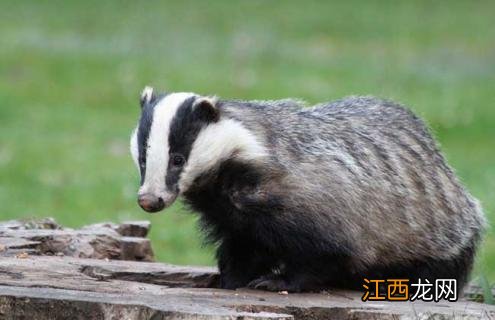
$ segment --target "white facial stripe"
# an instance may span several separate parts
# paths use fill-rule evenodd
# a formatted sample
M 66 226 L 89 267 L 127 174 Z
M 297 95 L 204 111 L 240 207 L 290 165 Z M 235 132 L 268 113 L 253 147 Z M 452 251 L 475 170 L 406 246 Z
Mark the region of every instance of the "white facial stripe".
M 231 119 L 226 119 L 209 125 L 201 131 L 193 144 L 186 166 L 184 168 L 179 180 L 179 188 L 181 192 L 186 191 L 200 174 L 213 168 L 222 161 L 228 159 L 236 151 L 236 157 L 246 160 L 255 160 L 267 156 L 266 150 L 260 141 L 248 130 L 239 122 Z
M 153 119 L 148 140 L 148 146 L 146 156 L 146 167 L 145 178 L 139 193 L 150 192 L 158 196 L 162 196 L 164 199 L 167 198 L 167 193 L 165 181 L 169 157 L 169 148 L 168 139 L 171 122 L 177 110 L 186 99 L 196 95 L 192 93 L 174 93 L 165 97 L 155 106 L 154 110 Z
M 138 168 L 139 170 L 139 166 L 138 157 L 139 157 L 138 152 L 137 133 L 137 127 L 133 132 L 131 136 L 130 145 L 130 150 L 132 157 L 133 160 L 135 164 Z

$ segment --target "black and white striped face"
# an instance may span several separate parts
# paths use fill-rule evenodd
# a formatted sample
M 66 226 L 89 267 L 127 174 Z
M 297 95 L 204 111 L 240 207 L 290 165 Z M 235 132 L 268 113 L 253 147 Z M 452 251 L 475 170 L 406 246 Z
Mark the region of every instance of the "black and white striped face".
M 179 179 L 189 158 L 193 144 L 201 130 L 209 124 L 218 121 L 219 114 L 212 101 L 192 93 L 173 93 L 159 96 L 155 96 L 152 89 L 147 87 L 143 92 L 141 99 L 142 114 L 138 126 L 132 136 L 131 141 L 131 151 L 134 160 L 139 169 L 141 176 L 141 185 L 138 195 L 139 203 L 144 210 L 151 212 L 158 211 L 173 203 L 180 191 Z
M 220 112 L 216 105 L 215 99 L 204 97 L 191 93 L 173 93 L 155 96 L 152 89 L 147 87 L 143 92 L 141 99 L 142 114 L 137 127 L 131 136 L 131 153 L 141 175 L 141 184 L 138 194 L 138 202 L 143 209 L 149 212 L 159 211 L 173 203 L 177 196 L 188 190 L 196 178 L 205 172 L 212 169 L 222 161 L 231 157 L 234 152 L 247 158 L 251 156 L 259 156 L 263 151 L 252 134 L 247 131 L 240 123 L 229 119 L 222 119 Z

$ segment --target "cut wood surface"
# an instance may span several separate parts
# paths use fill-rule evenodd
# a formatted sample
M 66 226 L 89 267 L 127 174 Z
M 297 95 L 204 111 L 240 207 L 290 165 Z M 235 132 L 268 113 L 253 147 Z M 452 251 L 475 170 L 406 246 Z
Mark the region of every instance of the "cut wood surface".
M 205 267 L 175 266 L 163 263 L 82 258 L 66 255 L 41 256 L 45 247 L 42 241 L 53 241 L 54 237 L 46 235 L 33 237 L 27 233 L 28 229 L 10 229 L 9 233 L 2 233 L 0 241 L 4 248 L 0 262 L 0 319 L 495 319 L 495 307 L 466 300 L 453 303 L 407 302 L 361 302 L 362 292 L 354 291 L 331 290 L 324 293 L 282 294 L 244 289 L 234 291 L 217 289 L 218 275 L 215 268 Z M 116 232 L 117 225 L 98 226 L 89 227 L 93 231 L 101 227 Z M 70 237 L 87 235 L 82 229 L 69 231 Z M 56 229 L 49 229 L 59 235 L 60 229 Z M 8 254 L 9 250 L 14 250 L 17 254 Z M 111 232 L 113 238 L 121 239 Z M 16 231 L 21 236 L 15 237 Z

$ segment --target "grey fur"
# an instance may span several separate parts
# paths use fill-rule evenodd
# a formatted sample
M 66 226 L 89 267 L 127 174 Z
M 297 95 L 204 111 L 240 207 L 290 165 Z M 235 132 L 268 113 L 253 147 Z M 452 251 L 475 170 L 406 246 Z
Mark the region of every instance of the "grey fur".
M 370 97 L 351 97 L 331 103 L 323 104 L 300 110 L 301 102 L 287 100 L 267 102 L 219 101 L 223 116 L 235 119 L 257 135 L 269 151 L 270 157 L 263 165 L 265 170 L 281 173 L 283 177 L 274 184 L 268 179 L 258 190 L 259 194 L 276 193 L 284 195 L 286 207 L 300 208 L 293 211 L 300 215 L 301 209 L 313 218 L 315 226 L 321 226 L 323 232 L 333 232 L 340 245 L 351 247 L 352 259 L 350 266 L 353 272 L 358 272 L 371 265 L 403 263 L 417 259 L 450 259 L 461 254 L 463 249 L 475 247 L 485 224 L 485 219 L 479 204 L 460 183 L 442 155 L 423 122 L 407 109 L 391 102 Z M 285 210 L 286 219 L 297 223 L 298 217 L 289 210 Z

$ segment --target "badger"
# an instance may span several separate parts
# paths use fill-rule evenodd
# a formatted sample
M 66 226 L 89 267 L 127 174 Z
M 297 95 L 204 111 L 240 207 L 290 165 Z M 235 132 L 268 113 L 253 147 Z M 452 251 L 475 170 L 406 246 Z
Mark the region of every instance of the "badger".
M 410 279 L 456 279 L 460 288 L 466 281 L 486 222 L 478 201 L 469 194 L 446 162 L 425 124 L 409 110 L 396 103 L 371 97 L 349 97 L 334 102 L 308 106 L 298 100 L 258 101 L 227 100 L 191 93 L 156 93 L 147 86 L 140 97 L 141 116 L 131 138 L 131 153 L 140 173 L 141 180 L 137 201 L 145 211 L 156 212 L 168 207 L 180 196 L 199 216 L 200 225 L 208 241 L 216 245 L 216 257 L 220 274 L 219 287 L 227 289 L 245 287 L 275 291 L 296 292 L 322 290 L 333 287 L 355 288 L 362 286 L 364 278 L 371 279 L 401 278 Z

